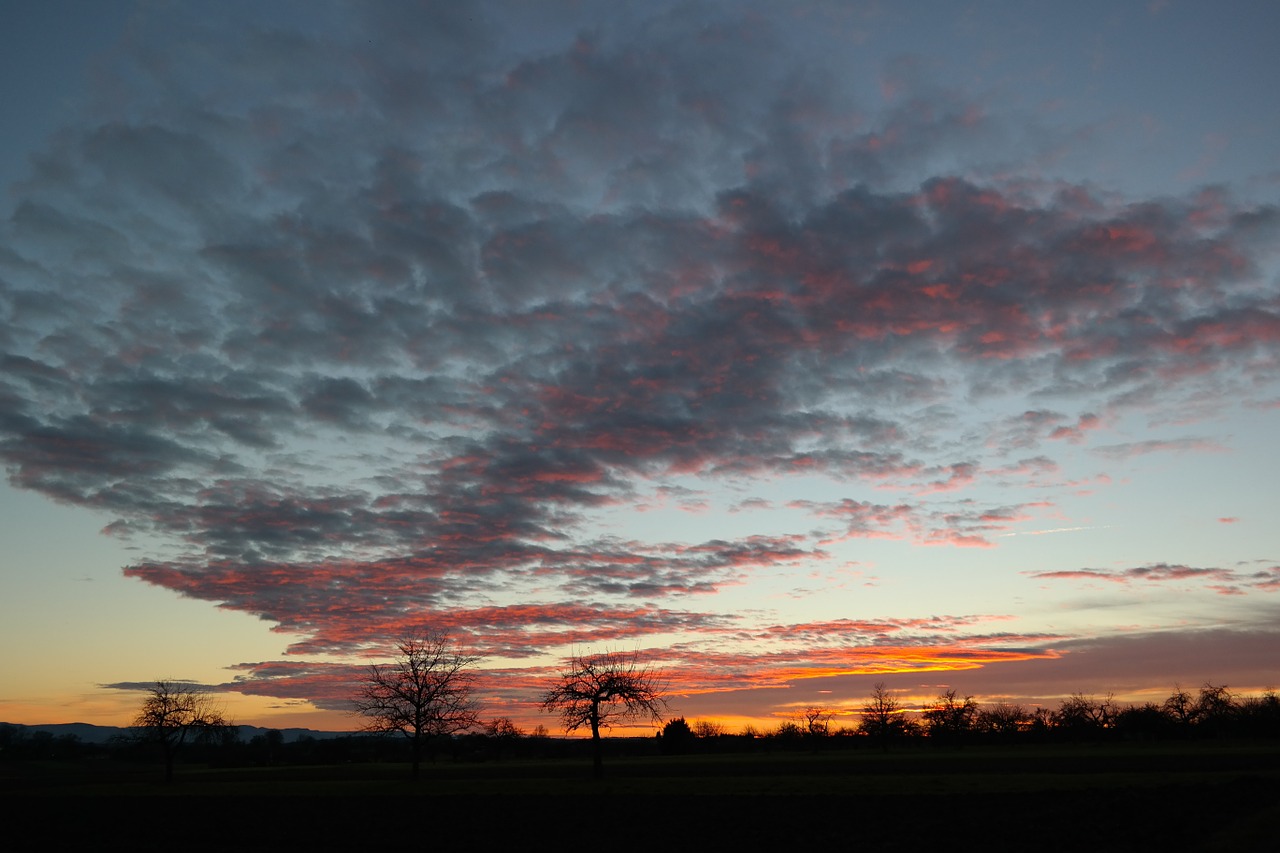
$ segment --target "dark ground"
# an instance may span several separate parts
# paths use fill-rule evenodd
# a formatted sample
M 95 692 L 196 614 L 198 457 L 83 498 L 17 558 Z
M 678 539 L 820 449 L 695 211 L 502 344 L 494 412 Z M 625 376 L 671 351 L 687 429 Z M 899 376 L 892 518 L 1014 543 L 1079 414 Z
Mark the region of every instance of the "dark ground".
M 615 759 L 599 783 L 582 762 L 558 760 L 433 764 L 415 784 L 403 765 L 372 765 L 217 769 L 183 766 L 171 788 L 158 784 L 158 768 L 112 762 L 0 764 L 0 790 L 11 828 L 6 850 L 223 850 L 364 849 L 557 850 L 794 850 L 800 845 L 893 846 L 899 849 L 1086 851 L 1280 849 L 1280 745 L 1234 743 L 1099 747 L 1065 745 L 1000 749 L 872 751 Z

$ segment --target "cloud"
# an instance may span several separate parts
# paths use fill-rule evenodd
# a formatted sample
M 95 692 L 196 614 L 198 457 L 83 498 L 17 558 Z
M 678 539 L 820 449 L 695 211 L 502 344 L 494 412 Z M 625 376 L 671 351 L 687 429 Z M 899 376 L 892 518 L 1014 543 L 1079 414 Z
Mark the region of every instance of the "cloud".
M 114 100 L 58 133 L 37 156 L 0 231 L 0 456 L 14 485 L 109 514 L 112 533 L 164 543 L 125 575 L 264 619 L 301 638 L 293 653 L 358 652 L 427 617 L 465 632 L 476 645 L 520 657 L 570 644 L 673 635 L 712 636 L 729 621 L 708 599 L 758 572 L 820 563 L 847 539 L 904 538 L 918 545 L 989 548 L 1043 502 L 974 500 L 974 487 L 1018 480 L 1055 488 L 1061 445 L 1088 441 L 1124 414 L 1185 413 L 1186 398 L 1251 388 L 1262 405 L 1280 352 L 1280 305 L 1262 277 L 1280 214 L 1221 194 L 1120 199 L 1083 184 L 1037 182 L 980 166 L 988 148 L 1011 149 L 990 109 L 894 66 L 888 109 L 868 112 L 830 70 L 788 63 L 785 26 L 698 3 L 586 28 L 555 13 L 527 41 L 512 18 L 528 10 L 434 5 L 340 8 L 344 32 L 323 38 L 298 31 L 177 27 L 158 9 L 136 23 L 168 34 L 103 71 Z M 639 541 L 600 533 L 603 513 L 648 508 L 651 495 L 702 511 L 678 482 L 747 489 L 737 509 L 765 509 L 768 483 L 812 477 L 839 484 L 846 496 L 790 504 L 828 526 L 816 531 Z M 1103 458 L 1222 449 L 1205 436 L 1092 446 Z M 1241 579 L 1154 568 L 1095 575 L 1118 583 Z M 984 403 L 1013 395 L 1041 405 L 973 423 Z M 304 666 L 295 677 L 325 691 Z
M 829 503 L 801 500 L 790 502 L 789 507 L 807 511 L 820 518 L 836 519 L 846 527 L 842 532 L 814 531 L 821 545 L 829 545 L 852 539 L 904 539 L 923 545 L 950 545 L 958 547 L 994 547 L 990 535 L 1012 535 L 998 532 L 1032 518 L 1030 510 L 1049 506 L 1043 502 L 981 507 L 971 499 L 961 499 L 948 504 L 939 503 L 931 506 L 911 504 L 884 505 L 846 499 L 839 502 Z M 976 474 L 967 469 L 963 477 L 970 481 Z
M 1238 690 L 1261 690 L 1269 685 L 1256 683 L 1257 673 L 1266 671 L 1268 657 L 1277 639 L 1276 632 L 1265 627 L 1240 625 L 1220 628 L 1190 628 L 1162 631 L 1134 631 L 1099 637 L 1079 638 L 1055 644 L 1060 653 L 1054 660 L 1033 663 L 1014 662 L 964 675 L 950 682 L 978 696 L 998 696 L 1056 708 L 1059 697 L 1073 691 L 1098 695 L 1113 691 L 1119 696 L 1141 694 L 1160 702 L 1181 684 L 1184 688 L 1206 683 L 1227 684 Z M 1156 684 L 1158 692 L 1148 693 Z
M 1092 452 L 1111 458 L 1119 459 L 1159 452 L 1183 452 L 1187 451 L 1208 452 L 1223 452 L 1227 449 L 1217 442 L 1202 438 L 1189 437 L 1177 439 L 1156 439 L 1126 443 L 1093 447 Z
M 1058 580 L 1101 581 L 1125 585 L 1141 582 L 1155 584 L 1181 584 L 1209 582 L 1204 584 L 1207 588 L 1224 595 L 1244 594 L 1249 589 L 1264 591 L 1275 589 L 1274 579 L 1268 570 L 1249 574 L 1232 569 L 1213 567 L 1195 567 L 1176 564 L 1156 563 L 1148 565 L 1119 569 L 1086 568 L 1067 570 L 1025 572 L 1029 577 Z
M 965 635 L 970 629 L 1008 618 L 1000 616 L 964 616 L 918 619 L 846 620 L 746 628 L 724 624 L 709 629 L 720 638 L 720 650 L 678 646 L 639 652 L 662 671 L 668 683 L 668 692 L 679 702 L 697 701 L 700 696 L 743 690 L 778 690 L 794 683 L 860 675 L 968 671 L 1011 661 L 1054 660 L 1060 654 L 1046 646 L 1062 639 L 1049 635 L 998 633 Z M 349 710 L 353 686 L 364 676 L 364 667 L 294 661 L 244 663 L 234 667 L 235 679 L 218 689 L 285 699 L 309 698 L 322 708 Z M 535 665 L 523 667 L 498 667 L 482 670 L 479 689 L 491 700 L 497 699 L 513 713 L 532 719 L 537 710 L 536 696 L 556 673 L 555 666 Z M 756 702 L 777 701 L 756 697 Z

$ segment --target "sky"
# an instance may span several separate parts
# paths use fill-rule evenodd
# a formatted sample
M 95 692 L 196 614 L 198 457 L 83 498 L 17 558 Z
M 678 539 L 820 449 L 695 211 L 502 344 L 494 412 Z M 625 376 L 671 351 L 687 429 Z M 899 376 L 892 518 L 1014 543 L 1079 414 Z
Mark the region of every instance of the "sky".
M 1140 702 L 1210 682 L 1248 693 L 1280 685 L 1280 454 L 1280 114 L 1274 108 L 1280 5 L 1268 2 L 911 2 L 170 3 L 3 0 L 0 41 L 0 495 L 0 720 L 127 725 L 147 681 L 174 677 L 215 689 L 237 723 L 344 730 L 360 675 L 405 633 L 430 625 L 481 657 L 481 715 L 556 727 L 535 705 L 570 655 L 633 651 L 665 676 L 672 715 L 765 727 L 818 704 L 851 721 L 877 682 L 913 708 L 950 688 L 979 700 L 1051 706 L 1074 692 Z

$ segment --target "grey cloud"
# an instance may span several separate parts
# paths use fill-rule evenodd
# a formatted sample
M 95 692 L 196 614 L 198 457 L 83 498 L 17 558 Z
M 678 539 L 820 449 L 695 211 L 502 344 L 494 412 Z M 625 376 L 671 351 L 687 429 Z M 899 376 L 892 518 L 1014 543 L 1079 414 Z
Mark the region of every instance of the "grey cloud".
M 1173 452 L 1197 450 L 1221 451 L 1225 449 L 1215 441 L 1201 437 L 1184 437 L 1168 439 L 1151 439 L 1138 442 L 1132 442 L 1092 447 L 1092 452 L 1107 457 L 1121 459 L 1156 452 Z
M 744 478 L 808 473 L 915 493 L 910 502 L 805 506 L 855 536 L 902 527 L 919 541 L 980 545 L 1025 509 L 943 501 L 924 494 L 930 487 L 960 493 L 978 476 L 1033 477 L 1054 471 L 1053 439 L 1083 436 L 1087 417 L 1148 407 L 1181 412 L 1186 394 L 1214 395 L 1224 373 L 1258 380 L 1276 359 L 1280 306 L 1258 278 L 1276 212 L 1215 198 L 1096 199 L 1083 187 L 1051 194 L 961 168 L 1002 132 L 999 122 L 960 97 L 916 82 L 887 114 L 849 121 L 853 92 L 815 56 L 795 67 L 769 48 L 785 36 L 762 19 L 695 3 L 569 28 L 555 16 L 514 32 L 485 7 L 380 5 L 326 10 L 352 27 L 325 40 L 303 32 L 184 30 L 118 69 L 122 109 L 62 133 L 41 155 L 0 235 L 0 335 L 6 372 L 0 392 L 0 452 L 16 484 L 118 514 L 122 527 L 170 536 L 183 555 L 139 563 L 132 575 L 320 636 L 325 649 L 358 642 L 349 624 L 327 625 L 328 603 L 354 614 L 476 604 L 500 578 L 519 582 L 541 571 L 574 593 L 633 600 L 714 590 L 754 567 L 823 558 L 813 543 L 718 542 L 686 550 L 646 543 L 594 553 L 586 523 L 597 510 L 636 498 L 664 477 Z M 1015 421 L 972 426 L 972 403 L 1000 393 L 1035 399 Z M 1103 456 L 1158 449 L 1155 445 L 1106 445 Z

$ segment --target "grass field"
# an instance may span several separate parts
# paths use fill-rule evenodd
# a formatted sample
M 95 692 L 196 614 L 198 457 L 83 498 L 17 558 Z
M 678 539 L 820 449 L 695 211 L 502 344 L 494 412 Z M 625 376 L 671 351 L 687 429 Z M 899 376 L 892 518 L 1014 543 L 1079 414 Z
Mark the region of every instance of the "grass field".
M 106 762 L 0 764 L 0 792 L 19 821 L 61 832 L 53 847 L 47 835 L 27 849 L 173 849 L 174 832 L 188 839 L 186 849 L 363 849 L 391 845 L 397 849 L 614 850 L 792 849 L 821 843 L 846 849 L 870 843 L 965 850 L 1276 850 L 1280 844 L 1280 745 L 1273 742 L 1108 746 L 1023 746 L 1000 748 L 871 750 L 612 759 L 598 782 L 584 761 L 534 760 L 428 764 L 416 783 L 399 764 L 216 769 L 182 765 L 173 786 L 158 785 L 159 768 Z

